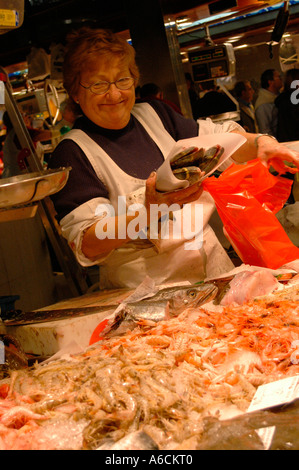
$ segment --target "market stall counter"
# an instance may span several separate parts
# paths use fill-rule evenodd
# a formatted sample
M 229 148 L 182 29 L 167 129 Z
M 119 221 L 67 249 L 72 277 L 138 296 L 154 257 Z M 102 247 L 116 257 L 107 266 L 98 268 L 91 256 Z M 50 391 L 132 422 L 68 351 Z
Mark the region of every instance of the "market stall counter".
M 40 356 L 44 358 L 50 356 L 67 347 L 71 344 L 77 343 L 79 348 L 88 347 L 91 336 L 97 325 L 116 309 L 117 305 L 129 295 L 131 291 L 123 289 L 99 292 L 95 292 L 59 302 L 32 312 L 11 312 L 6 314 L 7 321 L 0 321 L 0 334 L 7 334 L 16 338 L 19 342 L 26 354 L 38 357 Z
M 0 334 L 17 337 L 23 348 L 30 354 L 49 356 L 26 366 L 25 362 L 9 370 L 0 381 L 0 448 L 10 450 L 165 450 L 169 451 L 196 450 L 227 450 L 298 449 L 298 411 L 299 383 L 298 366 L 299 336 L 298 313 L 299 287 L 298 271 L 289 269 L 275 271 L 247 265 L 243 265 L 217 279 L 207 279 L 194 285 L 155 286 L 150 277 L 134 290 L 119 290 L 94 292 L 32 312 L 17 312 L 13 315 L 2 316 Z

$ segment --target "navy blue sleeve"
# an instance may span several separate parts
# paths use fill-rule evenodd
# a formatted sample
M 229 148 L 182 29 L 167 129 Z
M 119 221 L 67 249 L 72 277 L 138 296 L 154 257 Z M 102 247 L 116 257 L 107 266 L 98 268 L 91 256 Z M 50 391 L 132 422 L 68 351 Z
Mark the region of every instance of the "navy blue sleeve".
M 176 141 L 189 138 L 196 137 L 198 136 L 198 124 L 195 120 L 186 118 L 182 115 L 178 113 L 172 108 L 167 104 L 160 100 L 153 100 L 148 103 L 154 108 L 157 113 L 162 121 L 165 128 L 169 133 Z
M 72 167 L 67 183 L 63 189 L 57 193 L 51 196 L 57 215 L 57 219 L 60 220 L 70 212 L 89 200 L 98 197 L 108 198 L 108 192 L 103 183 L 99 180 L 90 163 L 78 145 L 70 139 L 65 139 L 58 145 L 52 155 L 48 165 L 49 169 L 65 167 Z
M 72 167 L 67 184 L 62 190 L 51 196 L 59 221 L 65 216 L 82 204 L 94 198 L 101 197 L 109 199 L 108 191 L 103 183 L 97 176 L 90 162 L 78 145 L 70 139 L 66 138 L 58 144 L 49 161 L 48 168 Z M 102 129 L 100 133 L 95 132 L 92 122 L 82 129 L 105 150 L 109 152 L 110 157 L 127 173 L 139 178 L 144 179 L 163 162 L 163 157 L 161 152 L 138 121 L 133 120 L 134 127 L 125 134 L 120 131 L 109 132 Z M 176 141 L 182 139 L 198 136 L 198 125 L 194 120 L 185 118 L 165 103 L 154 100 L 150 103 L 158 114 L 165 128 Z M 144 161 L 141 169 L 139 162 L 140 149 L 144 149 L 144 153 L 149 154 L 149 161 Z

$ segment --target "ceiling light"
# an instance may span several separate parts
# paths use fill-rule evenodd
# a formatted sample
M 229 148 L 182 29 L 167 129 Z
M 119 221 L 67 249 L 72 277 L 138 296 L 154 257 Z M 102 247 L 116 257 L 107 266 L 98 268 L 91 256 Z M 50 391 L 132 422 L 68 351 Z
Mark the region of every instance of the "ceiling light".
M 189 17 L 185 16 L 180 16 L 182 17 L 177 17 L 176 19 L 176 23 L 184 23 L 188 22 L 189 19 L 190 21 Z
M 236 40 L 241 38 L 245 35 L 243 34 L 240 35 L 232 36 L 228 39 L 231 40 Z
M 224 19 L 224 18 L 232 15 L 238 13 L 236 12 L 231 11 L 229 12 L 224 12 L 210 16 L 206 18 L 201 19 L 192 23 L 192 26 L 198 26 L 213 22 L 219 19 L 220 20 Z M 182 24 L 177 24 L 177 28 L 180 30 L 183 30 L 189 26 L 191 25 L 188 23 L 180 23 Z
M 169 20 L 165 22 L 164 25 L 166 27 L 172 27 L 176 25 L 176 22 L 170 19 L 167 19 Z
M 227 42 L 231 43 L 239 41 L 240 38 L 228 38 L 230 39 L 226 39 L 226 43 Z
M 188 51 L 194 50 L 199 48 L 199 45 L 195 45 L 197 46 L 189 47 L 188 46 Z
M 244 44 L 234 47 L 234 50 L 237 49 L 245 48 L 248 47 L 248 44 Z

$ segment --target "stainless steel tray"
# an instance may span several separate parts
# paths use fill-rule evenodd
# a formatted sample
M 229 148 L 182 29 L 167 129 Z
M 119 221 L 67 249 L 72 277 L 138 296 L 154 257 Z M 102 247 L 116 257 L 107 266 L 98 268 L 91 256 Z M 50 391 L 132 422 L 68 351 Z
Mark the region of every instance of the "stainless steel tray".
M 25 205 L 42 199 L 61 190 L 66 185 L 71 167 L 61 168 L 55 170 L 45 170 L 38 172 L 28 173 L 0 180 L 0 209 Z

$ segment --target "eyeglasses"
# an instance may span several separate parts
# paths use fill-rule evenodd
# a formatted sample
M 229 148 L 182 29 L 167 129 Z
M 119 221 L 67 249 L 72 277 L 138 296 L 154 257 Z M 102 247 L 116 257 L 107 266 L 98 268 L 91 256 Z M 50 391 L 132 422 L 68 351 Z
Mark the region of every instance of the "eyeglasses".
M 116 87 L 121 90 L 126 90 L 130 88 L 134 84 L 135 80 L 134 78 L 130 77 L 124 77 L 113 82 L 103 81 L 98 82 L 87 87 L 82 84 L 81 82 L 79 83 L 84 89 L 88 89 L 93 93 L 98 95 L 105 94 L 109 89 L 111 85 L 111 84 L 115 84 Z

